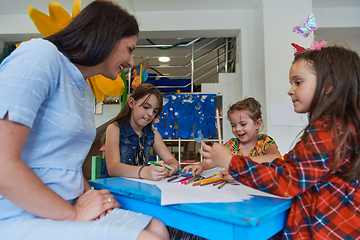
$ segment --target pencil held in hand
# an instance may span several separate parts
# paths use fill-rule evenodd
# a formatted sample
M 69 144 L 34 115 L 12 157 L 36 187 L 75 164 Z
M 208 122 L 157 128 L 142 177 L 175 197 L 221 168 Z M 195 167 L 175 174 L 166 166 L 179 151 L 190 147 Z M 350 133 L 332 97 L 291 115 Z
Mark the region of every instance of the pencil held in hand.
M 162 167 L 162 165 L 158 163 L 151 161 L 149 161 L 150 164 L 154 164 L 153 165 Z M 165 167 L 167 170 L 171 171 L 173 170 L 169 168 L 165 166 Z
M 220 122 L 219 111 L 217 107 L 216 110 L 216 114 L 217 128 L 218 134 L 219 144 L 222 144 L 221 135 L 221 127 Z

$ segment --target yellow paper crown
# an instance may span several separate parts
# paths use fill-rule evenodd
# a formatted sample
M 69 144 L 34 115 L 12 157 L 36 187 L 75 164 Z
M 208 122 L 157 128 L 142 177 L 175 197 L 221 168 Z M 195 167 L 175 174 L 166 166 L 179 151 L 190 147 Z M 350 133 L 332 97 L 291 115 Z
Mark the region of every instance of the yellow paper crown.
M 80 13 L 81 9 L 81 0 L 74 0 L 72 8 L 72 17 L 58 2 L 54 1 L 49 3 L 49 16 L 36 9 L 28 5 L 28 13 L 33 22 L 40 33 L 47 37 L 59 31 L 65 27 Z M 119 75 L 116 80 L 112 80 L 101 75 L 95 75 L 86 80 L 92 89 L 95 97 L 98 101 L 102 102 L 104 100 L 105 94 L 113 97 L 120 96 L 123 94 L 125 87 L 123 79 Z

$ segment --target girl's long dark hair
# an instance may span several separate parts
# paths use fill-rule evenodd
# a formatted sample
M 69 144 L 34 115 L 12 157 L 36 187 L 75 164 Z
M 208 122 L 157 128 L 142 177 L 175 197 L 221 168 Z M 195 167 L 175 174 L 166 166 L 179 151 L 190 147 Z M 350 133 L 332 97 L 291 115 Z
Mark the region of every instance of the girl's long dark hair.
M 331 139 L 332 144 L 335 144 L 334 160 L 334 164 L 331 168 L 332 171 L 338 167 L 341 162 L 349 146 L 351 150 L 351 160 L 352 167 L 346 171 L 341 173 L 342 177 L 347 180 L 356 180 L 360 179 L 360 155 L 358 152 L 358 147 L 360 135 L 360 57 L 356 52 L 340 47 L 335 46 L 333 47 L 325 47 L 320 50 L 305 51 L 296 56 L 293 63 L 304 59 L 309 68 L 317 77 L 317 84 L 313 100 L 310 105 L 309 114 L 309 125 L 303 130 L 307 133 L 316 120 L 324 120 L 330 118 L 330 132 L 334 139 Z
M 163 98 L 161 92 L 156 88 L 152 85 L 147 83 L 142 83 L 144 84 L 141 84 L 137 87 L 135 89 L 132 93 L 129 98 L 133 98 L 136 101 L 146 96 L 146 98 L 141 105 L 147 102 L 150 96 L 152 95 L 156 96 L 159 101 L 159 104 L 158 111 L 154 119 L 159 116 L 162 112 L 163 108 Z M 131 109 L 128 103 L 129 102 L 127 102 L 123 109 L 119 112 L 119 113 L 110 123 L 116 122 L 120 124 L 126 124 L 130 121 L 131 115 Z M 105 135 L 101 138 L 102 143 L 105 143 Z M 148 125 L 152 125 L 152 121 L 148 124 Z
M 118 41 L 125 37 L 138 35 L 139 31 L 138 23 L 134 16 L 130 14 L 123 8 L 111 1 L 107 0 L 95 0 L 84 8 L 64 29 L 56 33 L 45 38 L 57 46 L 58 50 L 68 57 L 72 63 L 85 66 L 94 66 L 104 61 L 108 57 Z

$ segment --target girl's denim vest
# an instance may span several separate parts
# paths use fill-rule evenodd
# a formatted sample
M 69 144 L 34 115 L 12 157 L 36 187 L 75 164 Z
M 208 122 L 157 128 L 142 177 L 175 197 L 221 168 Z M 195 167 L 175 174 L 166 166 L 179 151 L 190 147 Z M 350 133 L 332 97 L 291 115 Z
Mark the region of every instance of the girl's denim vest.
M 120 158 L 120 162 L 125 164 L 132 165 L 136 151 L 139 139 L 139 135 L 134 131 L 129 123 L 120 123 L 115 122 L 119 128 L 119 140 Z M 155 133 L 151 125 L 143 127 L 143 140 L 144 154 L 147 162 L 149 159 L 150 149 L 154 142 Z M 100 178 L 105 178 L 110 177 L 107 170 L 106 162 L 105 160 L 100 172 Z

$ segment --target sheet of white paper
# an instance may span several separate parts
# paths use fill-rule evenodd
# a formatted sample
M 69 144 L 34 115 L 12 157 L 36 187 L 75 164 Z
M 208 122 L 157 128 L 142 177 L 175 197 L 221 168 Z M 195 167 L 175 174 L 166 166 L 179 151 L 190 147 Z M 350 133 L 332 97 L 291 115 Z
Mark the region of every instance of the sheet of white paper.
M 161 205 L 166 205 L 184 203 L 193 203 L 216 202 L 240 202 L 249 199 L 253 197 L 243 192 L 238 191 L 238 186 L 228 184 L 219 189 L 218 190 L 218 186 L 213 186 L 212 184 L 204 186 L 193 186 L 190 184 L 186 185 L 177 183 L 171 183 L 167 184 L 163 184 L 157 185 L 161 191 Z
M 240 202 L 252 198 L 252 195 L 271 197 L 280 198 L 284 198 L 278 196 L 260 191 L 244 185 L 239 183 L 228 183 L 220 189 L 218 189 L 218 186 L 213 186 L 212 184 L 204 186 L 192 186 L 192 184 L 184 185 L 179 184 L 179 179 L 183 179 L 183 177 L 167 183 L 168 178 L 165 178 L 159 181 L 154 181 L 143 179 L 127 178 L 127 179 L 141 182 L 157 186 L 161 191 L 161 205 L 165 205 L 187 203 L 219 202 Z M 215 168 L 210 170 L 204 171 L 201 175 L 205 177 L 210 176 L 214 174 L 218 174 L 223 168 Z

